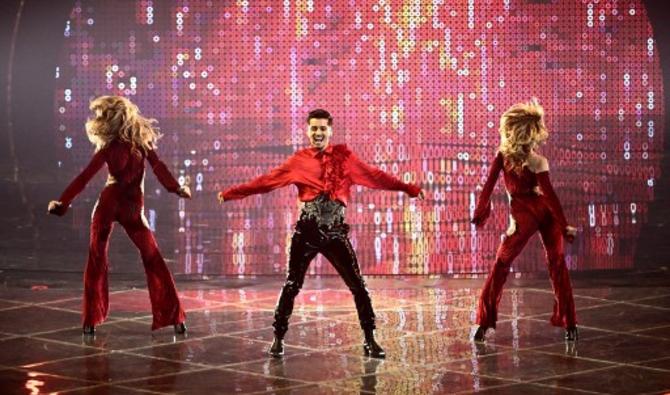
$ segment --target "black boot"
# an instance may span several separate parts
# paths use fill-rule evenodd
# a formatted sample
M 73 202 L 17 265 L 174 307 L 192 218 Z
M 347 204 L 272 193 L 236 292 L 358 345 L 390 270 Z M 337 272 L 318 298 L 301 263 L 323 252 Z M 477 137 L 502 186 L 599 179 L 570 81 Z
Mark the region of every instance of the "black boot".
M 488 328 L 484 326 L 479 326 L 477 330 L 474 335 L 473 340 L 476 342 L 484 342 L 485 340 L 485 335 Z
M 577 341 L 578 339 L 578 330 L 576 326 L 574 326 L 566 329 L 565 336 L 565 340 L 568 341 Z
M 186 334 L 187 328 L 184 321 L 183 323 L 175 324 L 174 326 L 174 330 L 175 334 L 182 335 Z
M 83 328 L 83 334 L 86 335 L 94 335 L 95 333 L 95 327 L 92 325 L 84 325 Z
M 269 354 L 273 357 L 277 358 L 281 358 L 284 354 L 284 347 L 283 340 L 282 338 L 275 335 L 274 340 L 272 344 L 268 350 L 268 354 Z
M 385 358 L 386 354 L 382 347 L 375 341 L 374 337 L 373 328 L 364 330 L 365 337 L 365 341 L 363 345 L 364 353 L 367 357 L 368 356 L 375 358 Z

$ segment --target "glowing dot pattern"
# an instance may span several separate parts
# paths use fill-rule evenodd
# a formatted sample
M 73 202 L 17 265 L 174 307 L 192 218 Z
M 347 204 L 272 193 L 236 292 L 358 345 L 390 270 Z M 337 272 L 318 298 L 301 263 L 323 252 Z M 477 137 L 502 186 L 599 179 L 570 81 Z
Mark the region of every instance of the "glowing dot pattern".
M 493 200 L 496 212 L 484 230 L 477 230 L 468 222 L 499 140 L 497 129 L 499 115 L 512 103 L 537 96 L 546 109 L 551 140 L 541 151 L 550 159 L 552 179 L 571 223 L 582 229 L 577 242 L 565 250 L 571 270 L 631 268 L 636 242 L 652 201 L 663 148 L 663 95 L 658 50 L 641 1 L 464 1 L 457 5 L 444 1 L 243 1 L 140 1 L 127 8 L 103 1 L 77 2 L 64 28 L 65 46 L 55 74 L 59 87 L 54 95 L 58 160 L 63 181 L 68 180 L 89 160 L 92 149 L 83 132 L 89 98 L 104 94 L 122 94 L 137 102 L 144 113 L 159 119 L 164 135 L 158 152 L 183 183 L 189 180 L 195 194 L 191 202 L 167 197 L 152 176 L 147 177 L 147 210 L 164 249 L 174 247 L 177 273 L 264 274 L 284 272 L 292 227 L 298 215 L 295 189 L 291 188 L 218 206 L 215 192 L 268 171 L 306 143 L 304 115 L 315 107 L 327 108 L 334 116 L 334 141 L 348 144 L 360 157 L 408 182 L 417 182 L 426 190 L 426 202 L 411 201 L 400 193 L 372 191 L 357 187 L 347 213 L 362 270 L 367 274 L 456 274 L 488 271 L 507 221 L 506 198 L 500 184 Z M 544 254 L 536 238 L 513 266 L 514 271 L 544 271 Z M 89 204 L 74 207 L 77 228 L 86 233 Z M 311 264 L 310 273 L 335 273 L 321 257 Z M 83 198 L 93 198 L 99 191 L 91 186 Z

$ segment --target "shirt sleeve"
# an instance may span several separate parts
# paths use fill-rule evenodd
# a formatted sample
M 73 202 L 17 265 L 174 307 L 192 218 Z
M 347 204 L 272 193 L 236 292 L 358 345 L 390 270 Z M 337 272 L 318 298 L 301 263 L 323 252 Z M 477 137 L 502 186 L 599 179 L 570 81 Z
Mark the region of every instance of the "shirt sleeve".
M 397 178 L 384 172 L 377 168 L 369 165 L 360 160 L 353 152 L 349 157 L 347 162 L 351 179 L 354 184 L 365 186 L 370 188 L 405 192 L 412 197 L 417 197 L 421 190 L 418 186 L 402 182 Z
M 478 200 L 471 222 L 478 226 L 483 226 L 486 222 L 491 213 L 491 197 L 501 170 L 503 166 L 503 159 L 502 154 L 499 151 L 490 167 L 488 176 Z
M 224 200 L 232 200 L 241 199 L 251 195 L 267 193 L 273 190 L 292 184 L 294 179 L 293 168 L 295 161 L 293 156 L 281 165 L 273 169 L 268 173 L 260 176 L 246 183 L 234 186 L 222 191 Z
M 91 160 L 84 170 L 71 182 L 60 196 L 59 201 L 63 203 L 60 210 L 63 210 L 57 214 L 64 214 L 70 204 L 83 190 L 93 177 L 102 167 L 106 161 L 106 150 L 103 148 L 94 154 Z
M 155 150 L 152 149 L 147 151 L 147 159 L 154 173 L 159 181 L 163 186 L 167 190 L 175 194 L 180 187 L 180 185 L 174 177 L 163 161 L 159 158 Z
M 536 174 L 536 177 L 543 196 L 547 199 L 552 213 L 563 231 L 564 235 L 567 235 L 566 231 L 567 223 L 562 207 L 549 179 L 549 171 L 544 171 Z

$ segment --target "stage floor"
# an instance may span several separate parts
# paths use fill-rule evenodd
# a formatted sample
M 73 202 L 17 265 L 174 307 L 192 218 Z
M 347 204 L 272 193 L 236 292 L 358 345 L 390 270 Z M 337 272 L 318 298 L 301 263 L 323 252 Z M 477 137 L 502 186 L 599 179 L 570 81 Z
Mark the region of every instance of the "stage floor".
M 177 281 L 188 316 L 188 336 L 175 336 L 169 327 L 151 333 L 148 295 L 141 279 L 111 279 L 111 314 L 107 323 L 98 327 L 95 338 L 82 337 L 80 325 L 81 282 L 78 274 L 29 275 L 18 272 L 0 274 L 0 393 L 5 394 L 69 393 L 122 394 L 163 393 L 205 394 L 226 393 L 338 394 L 347 393 L 417 394 L 482 392 L 519 394 L 576 393 L 662 393 L 670 390 L 670 275 L 665 271 L 649 274 L 580 275 L 573 280 L 580 327 L 580 341 L 573 347 L 563 342 L 563 331 L 547 324 L 553 296 L 547 279 L 510 279 L 503 297 L 498 327 L 483 346 L 472 343 L 474 308 L 482 279 L 396 278 L 368 278 L 378 321 L 377 339 L 389 354 L 385 361 L 362 356 L 362 337 L 351 296 L 338 278 L 307 278 L 304 291 L 299 295 L 286 339 L 286 356 L 282 359 L 270 359 L 265 353 L 272 338 L 272 311 L 283 279 L 274 277 Z

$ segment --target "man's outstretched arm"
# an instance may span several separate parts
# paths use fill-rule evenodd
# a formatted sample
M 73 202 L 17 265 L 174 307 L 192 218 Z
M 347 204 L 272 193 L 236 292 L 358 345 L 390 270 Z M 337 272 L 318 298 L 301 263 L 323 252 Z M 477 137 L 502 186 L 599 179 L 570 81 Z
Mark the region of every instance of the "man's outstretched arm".
M 369 165 L 360 160 L 355 154 L 351 153 L 347 161 L 351 178 L 354 184 L 365 186 L 370 188 L 405 192 L 412 197 L 423 197 L 421 188 L 416 185 L 405 183 L 393 176 L 384 172 L 377 168 Z
M 266 193 L 278 188 L 291 184 L 293 180 L 293 174 L 292 170 L 293 162 L 292 157 L 280 166 L 272 170 L 268 173 L 260 176 L 248 182 L 231 187 L 223 191 L 219 192 L 218 197 L 220 202 L 231 200 L 241 199 L 251 195 Z

